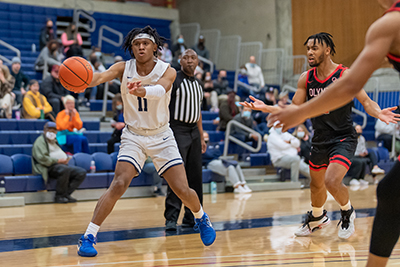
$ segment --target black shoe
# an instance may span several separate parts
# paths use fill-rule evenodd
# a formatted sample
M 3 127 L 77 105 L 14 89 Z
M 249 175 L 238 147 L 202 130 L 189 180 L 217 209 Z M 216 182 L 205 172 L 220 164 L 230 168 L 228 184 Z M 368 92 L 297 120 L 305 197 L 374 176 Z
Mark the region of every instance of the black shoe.
M 77 202 L 77 199 L 74 198 L 70 195 L 66 196 L 66 198 L 67 198 L 69 203 L 73 203 Z
M 56 196 L 55 199 L 55 203 L 67 203 L 69 202 L 68 198 L 67 198 L 63 196 Z
M 165 196 L 165 195 L 160 188 L 156 188 L 158 189 L 156 190 L 152 193 L 156 196 Z
M 183 218 L 181 226 L 183 228 L 193 228 L 195 224 L 194 219 L 192 220 L 187 220 L 184 218 Z
M 176 221 L 166 221 L 165 226 L 165 231 L 175 231 L 177 230 Z

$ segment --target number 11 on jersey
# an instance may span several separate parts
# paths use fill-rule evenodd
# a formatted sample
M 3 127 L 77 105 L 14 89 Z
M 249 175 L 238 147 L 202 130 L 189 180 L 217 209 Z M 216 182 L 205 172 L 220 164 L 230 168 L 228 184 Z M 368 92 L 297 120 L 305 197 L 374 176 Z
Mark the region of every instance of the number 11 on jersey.
M 140 112 L 144 111 L 145 112 L 149 111 L 147 109 L 147 100 L 146 98 L 138 97 L 137 96 L 138 102 L 138 111 Z M 143 104 L 141 103 L 143 102 Z M 142 100 L 143 98 L 143 101 Z

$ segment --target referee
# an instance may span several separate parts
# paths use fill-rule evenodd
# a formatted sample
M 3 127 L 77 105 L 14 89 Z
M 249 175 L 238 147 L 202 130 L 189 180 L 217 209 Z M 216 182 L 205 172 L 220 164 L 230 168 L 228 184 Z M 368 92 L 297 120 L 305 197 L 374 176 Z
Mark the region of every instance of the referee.
M 203 137 L 201 110 L 203 95 L 203 90 L 200 81 L 193 76 L 198 63 L 198 58 L 196 52 L 191 49 L 186 49 L 183 54 L 180 62 L 181 66 L 181 70 L 177 72 L 176 78 L 173 84 L 169 108 L 170 112 L 170 126 L 173 131 L 180 153 L 184 162 L 189 187 L 196 191 L 201 204 L 203 199 L 202 184 L 202 155 L 206 150 L 207 147 Z M 166 231 L 175 231 L 177 222 L 181 208 L 182 203 L 168 185 L 164 216 L 166 220 Z M 195 223 L 194 217 L 191 211 L 185 206 L 185 213 L 182 222 L 182 227 L 193 227 Z

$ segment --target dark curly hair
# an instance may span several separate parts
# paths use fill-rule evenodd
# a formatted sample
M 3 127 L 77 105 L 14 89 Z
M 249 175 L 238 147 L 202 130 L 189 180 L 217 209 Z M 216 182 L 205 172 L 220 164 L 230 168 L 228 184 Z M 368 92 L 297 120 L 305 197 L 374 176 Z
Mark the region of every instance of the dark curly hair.
M 158 50 L 161 50 L 165 41 L 167 39 L 159 35 L 156 29 L 154 29 L 148 25 L 149 26 L 147 26 L 143 28 L 135 28 L 130 31 L 126 36 L 122 45 L 122 47 L 125 52 L 125 54 L 128 50 L 132 58 L 136 58 L 135 57 L 131 48 L 132 46 L 132 42 L 136 35 L 140 34 L 141 33 L 145 33 L 150 35 L 154 37 Z M 157 51 L 155 51 L 153 56 L 157 56 Z
M 304 44 L 305 46 L 309 40 L 312 39 L 314 40 L 314 46 L 317 41 L 322 44 L 324 43 L 329 47 L 331 48 L 331 52 L 330 53 L 333 57 L 336 52 L 335 49 L 335 45 L 332 38 L 333 36 L 330 34 L 325 32 L 322 32 L 315 34 L 308 37 Z

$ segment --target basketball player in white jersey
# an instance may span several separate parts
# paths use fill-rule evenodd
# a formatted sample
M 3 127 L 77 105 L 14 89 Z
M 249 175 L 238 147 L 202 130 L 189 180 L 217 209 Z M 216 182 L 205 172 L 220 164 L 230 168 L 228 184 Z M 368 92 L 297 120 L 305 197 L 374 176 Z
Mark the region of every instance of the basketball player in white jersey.
M 174 192 L 193 213 L 196 219 L 195 229 L 199 229 L 201 239 L 205 246 L 209 246 L 215 241 L 216 235 L 208 216 L 203 210 L 195 191 L 189 188 L 183 163 L 172 131 L 169 126 L 169 104 L 172 85 L 176 76 L 175 70 L 165 63 L 156 58 L 157 50 L 162 48 L 164 38 L 159 36 L 156 30 L 147 25 L 144 29 L 136 28 L 131 30 L 125 38 L 123 46 L 124 50 L 129 52 L 132 57 L 129 61 L 116 63 L 103 73 L 94 73 L 90 87 L 118 78 L 121 80 L 121 93 L 124 105 L 124 117 L 126 125 L 121 136 L 121 145 L 113 181 L 107 191 L 102 195 L 97 204 L 91 221 L 84 235 L 80 238 L 78 246 L 78 255 L 86 257 L 92 257 L 97 255 L 97 251 L 93 246 L 97 240 L 96 236 L 100 226 L 112 210 L 116 202 L 126 191 L 133 177 L 139 175 L 146 159 L 150 156 L 159 174 L 165 178 Z

